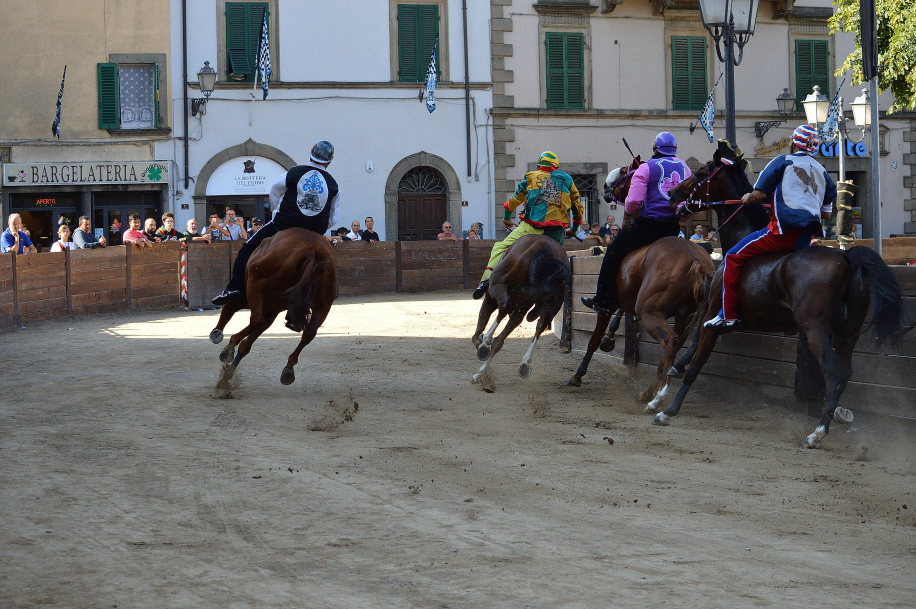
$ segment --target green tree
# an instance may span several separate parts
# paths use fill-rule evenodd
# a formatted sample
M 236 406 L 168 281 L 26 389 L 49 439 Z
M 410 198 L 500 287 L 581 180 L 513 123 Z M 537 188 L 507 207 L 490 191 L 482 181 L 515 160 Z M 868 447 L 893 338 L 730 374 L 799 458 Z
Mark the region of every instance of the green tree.
M 879 90 L 890 90 L 896 99 L 888 112 L 916 108 L 916 0 L 876 0 L 879 65 Z M 840 32 L 856 33 L 856 48 L 837 71 L 837 76 L 847 71 L 851 74 L 853 86 L 863 82 L 861 63 L 861 42 L 859 8 L 859 0 L 834 0 L 837 11 L 829 20 L 831 33 Z

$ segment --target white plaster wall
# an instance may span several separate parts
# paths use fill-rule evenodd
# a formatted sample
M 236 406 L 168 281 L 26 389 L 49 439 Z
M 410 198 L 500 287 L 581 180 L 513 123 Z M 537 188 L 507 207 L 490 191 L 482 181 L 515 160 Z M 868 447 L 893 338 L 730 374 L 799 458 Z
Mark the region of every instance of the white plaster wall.
M 745 46 L 742 63 L 735 68 L 736 98 L 736 107 L 743 111 L 755 110 L 766 112 L 777 112 L 776 98 L 786 87 L 794 95 L 795 84 L 790 72 L 790 61 L 794 61 L 794 49 L 790 47 L 789 33 L 784 21 L 774 22 L 767 19 L 757 24 L 755 34 Z M 724 76 L 716 92 L 717 108 L 725 108 Z M 712 55 L 715 60 L 713 82 L 720 72 L 724 72 L 724 64 L 718 61 L 714 49 Z M 709 42 L 711 47 L 715 44 L 710 36 Z
M 541 106 L 540 63 L 540 45 L 544 43 L 538 33 L 538 16 L 531 8 L 530 4 L 526 7 L 512 6 L 513 31 L 505 33 L 504 39 L 506 44 L 512 44 L 514 56 L 505 58 L 506 69 L 514 71 L 514 82 L 506 84 L 506 94 L 514 96 L 515 107 L 524 108 L 537 108 Z
M 614 20 L 614 38 L 618 40 L 622 57 L 620 72 L 620 106 L 624 109 L 666 109 L 670 86 L 666 85 L 665 64 L 665 54 L 669 52 L 664 33 L 664 21 L 660 19 L 650 20 L 642 18 L 621 17 Z

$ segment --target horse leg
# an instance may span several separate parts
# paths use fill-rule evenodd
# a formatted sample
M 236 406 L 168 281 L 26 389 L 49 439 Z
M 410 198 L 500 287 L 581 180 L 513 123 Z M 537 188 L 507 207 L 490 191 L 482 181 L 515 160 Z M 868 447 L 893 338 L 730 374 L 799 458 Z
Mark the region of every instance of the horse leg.
M 217 344 L 221 343 L 223 339 L 223 331 L 228 323 L 236 312 L 244 307 L 246 303 L 244 299 L 240 299 L 227 302 L 221 309 L 220 316 L 217 325 L 210 333 L 209 337 L 212 343 Z
M 665 373 L 671 365 L 681 345 L 681 337 L 684 331 L 685 321 L 684 316 L 676 316 L 674 329 L 668 327 L 666 320 L 659 314 L 652 312 L 641 316 L 644 325 L 649 333 L 662 347 L 663 351 L 662 356 L 658 365 L 655 383 L 642 395 L 640 399 L 647 400 L 654 392 L 654 396 L 644 409 L 647 414 L 654 414 L 659 408 L 667 395 L 669 379 Z
M 559 309 L 555 309 L 547 312 L 545 314 L 541 314 L 538 320 L 534 337 L 519 366 L 518 373 L 521 378 L 527 378 L 531 372 L 531 363 L 535 347 L 542 332 L 547 328 L 551 321 L 558 313 Z
M 603 339 L 604 332 L 611 318 L 610 314 L 598 314 L 596 320 L 596 324 L 588 343 L 586 353 L 573 376 L 566 383 L 567 386 L 580 387 L 582 382 L 582 377 L 586 374 L 593 355 L 598 348 Z
M 302 331 L 302 336 L 296 348 L 289 357 L 286 365 L 281 372 L 281 383 L 284 385 L 291 385 L 295 380 L 294 366 L 298 363 L 300 354 L 305 347 L 312 342 L 316 336 L 319 329 L 323 324 L 329 314 L 333 297 L 322 302 L 317 302 L 313 305 L 309 321 Z
M 600 343 L 599 348 L 604 352 L 611 352 L 615 347 L 615 334 L 620 325 L 623 313 L 623 309 L 618 309 L 615 314 L 611 322 Z
M 229 343 L 221 351 L 219 355 L 219 360 L 224 363 L 230 363 L 234 358 L 237 345 L 247 336 L 253 326 L 253 322 L 251 320 L 248 325 L 231 337 Z M 224 306 L 228 307 L 233 301 L 231 301 Z M 211 341 L 212 339 L 212 332 L 211 334 Z
M 829 329 L 823 324 L 819 324 L 803 330 L 811 351 L 819 362 L 824 377 L 826 390 L 826 403 L 823 415 L 815 431 L 807 437 L 804 444 L 805 448 L 819 448 L 822 439 L 828 435 L 830 422 L 836 416 L 838 422 L 852 422 L 852 414 L 849 410 L 839 407 L 838 402 L 841 375 L 840 370 L 840 358 L 831 342 Z
M 505 316 L 504 312 L 500 310 L 495 319 L 486 333 L 479 336 L 478 343 L 477 356 L 478 360 L 483 361 L 487 360 L 490 357 L 491 347 L 494 341 L 494 334 L 499 324 Z
M 229 367 L 227 367 L 224 373 L 225 380 L 231 379 L 240 362 L 250 351 L 253 344 L 261 334 L 269 328 L 279 313 L 279 311 L 265 316 L 260 316 L 258 320 L 251 323 L 247 329 L 248 331 L 239 344 L 238 350 Z M 233 340 L 239 335 L 234 335 Z
M 696 353 L 691 363 L 687 366 L 681 386 L 671 403 L 666 410 L 657 414 L 653 420 L 653 425 L 668 425 L 671 417 L 676 416 L 679 412 L 687 393 L 711 354 L 720 333 L 719 329 L 707 328 L 701 328 Z
M 473 375 L 472 380 L 478 383 L 486 373 L 493 358 L 503 346 L 505 340 L 512 331 L 521 324 L 524 318 L 524 311 L 513 313 L 509 318 L 502 332 L 493 339 L 491 333 L 491 339 L 492 345 L 488 347 L 489 351 L 488 357 L 477 373 Z M 492 329 L 495 330 L 495 323 Z
M 472 337 L 472 342 L 476 349 L 482 344 L 483 338 L 483 331 L 489 321 L 492 314 L 498 307 L 497 302 L 486 293 L 484 297 L 478 317 L 478 322 Z M 489 330 L 494 330 L 494 327 Z M 492 332 L 489 333 L 492 337 Z

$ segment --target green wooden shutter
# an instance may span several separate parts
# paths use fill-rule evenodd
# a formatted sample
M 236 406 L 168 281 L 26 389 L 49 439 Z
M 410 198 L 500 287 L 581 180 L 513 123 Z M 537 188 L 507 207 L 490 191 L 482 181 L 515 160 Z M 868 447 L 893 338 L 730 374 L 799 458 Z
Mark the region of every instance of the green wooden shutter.
M 157 129 L 160 125 L 159 109 L 160 101 L 159 74 L 158 62 L 153 62 L 154 80 L 153 84 L 154 88 L 154 98 L 155 110 L 154 124 Z
M 830 98 L 829 48 L 827 41 L 795 40 L 796 68 L 796 89 L 797 111 L 804 111 L 802 103 L 807 96 L 811 94 L 815 85 L 819 85 L 822 94 Z
M 582 34 L 564 33 L 547 33 L 545 38 L 546 52 L 546 60 L 547 108 L 584 108 L 585 104 L 584 79 L 585 74 L 584 63 L 584 38 Z
M 118 69 L 118 63 L 98 63 L 97 67 L 98 73 L 98 109 L 99 129 L 118 129 L 120 125 L 120 115 Z
M 264 16 L 268 13 L 268 27 L 269 21 L 268 5 L 264 3 L 243 3 L 231 2 L 226 4 L 226 27 L 227 75 L 232 81 L 245 81 L 252 82 L 257 76 L 256 58 Z
M 402 82 L 425 82 L 430 55 L 439 35 L 439 5 L 398 5 L 398 80 Z M 437 47 L 437 79 L 441 74 L 441 59 Z
M 707 85 L 706 42 L 705 37 L 672 37 L 671 41 L 672 53 L 672 109 L 677 110 L 702 110 L 708 95 Z
M 250 76 L 247 80 L 252 81 L 259 78 L 257 59 L 263 21 L 268 9 L 266 4 L 248 4 L 249 9 L 248 38 L 249 43 L 248 48 L 249 57 L 251 62 L 252 72 Z
M 419 81 L 425 82 L 430 58 L 435 44 L 437 48 L 436 65 L 436 77 L 437 81 L 441 75 L 440 64 L 441 66 L 441 59 L 439 55 L 438 41 L 439 33 L 439 5 L 419 5 L 419 14 L 420 48 L 418 71 L 417 77 Z

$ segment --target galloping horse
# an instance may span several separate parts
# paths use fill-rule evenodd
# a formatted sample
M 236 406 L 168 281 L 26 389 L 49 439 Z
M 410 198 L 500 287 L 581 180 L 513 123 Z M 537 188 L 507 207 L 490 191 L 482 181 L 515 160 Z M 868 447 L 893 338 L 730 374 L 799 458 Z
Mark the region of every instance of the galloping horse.
M 222 309 L 217 326 L 210 332 L 210 339 L 216 345 L 222 341 L 224 328 L 235 313 L 242 308 L 251 308 L 250 322 L 245 328 L 232 336 L 229 343 L 220 354 L 220 360 L 229 365 L 224 368 L 222 380 L 228 381 L 241 361 L 250 351 L 255 340 L 270 327 L 279 313 L 288 309 L 287 327 L 302 334 L 300 342 L 289 358 L 279 380 L 286 386 L 295 381 L 294 369 L 302 349 L 313 340 L 328 314 L 336 295 L 336 269 L 334 248 L 323 236 L 303 228 L 289 228 L 263 241 L 248 262 L 245 280 L 245 299 L 230 301 Z
M 527 235 L 518 239 L 511 247 L 492 273 L 489 286 L 482 303 L 477 326 L 472 341 L 477 351 L 477 358 L 485 362 L 473 377 L 473 382 L 481 382 L 485 391 L 492 392 L 485 377 L 492 359 L 502 347 L 506 338 L 520 324 L 527 314 L 527 322 L 537 320 L 535 335 L 518 369 L 519 377 L 526 378 L 530 375 L 533 352 L 539 337 L 562 307 L 568 283 L 571 279 L 571 272 L 566 252 L 554 239 L 543 235 Z M 502 332 L 494 338 L 494 334 L 499 324 L 507 314 L 509 318 Z M 486 333 L 482 333 L 492 314 L 498 308 L 498 315 Z
M 638 315 L 649 334 L 663 347 L 663 354 L 659 364 L 656 379 L 641 396 L 642 401 L 652 398 L 645 410 L 653 414 L 667 394 L 669 378 L 665 374 L 687 336 L 688 324 L 705 297 L 706 289 L 714 273 L 715 269 L 710 257 L 700 246 L 678 237 L 667 237 L 635 250 L 625 257 L 618 273 L 617 281 L 621 312 Z M 614 333 L 619 325 L 620 311 L 609 329 L 610 314 L 598 314 L 595 327 L 581 363 L 566 385 L 579 387 L 595 351 L 600 347 L 606 351 L 612 350 L 615 342 Z M 621 202 L 625 200 L 632 175 L 641 162 L 637 156 L 630 166 L 620 168 L 610 190 L 613 198 Z M 674 317 L 674 329 L 668 327 L 667 319 Z M 614 177 L 613 171 L 608 180 Z
M 770 332 L 798 332 L 802 358 L 814 358 L 820 367 L 825 382 L 826 406 L 816 430 L 806 438 L 805 447 L 817 448 L 828 433 L 831 419 L 844 423 L 852 422 L 853 414 L 837 404 L 852 374 L 852 355 L 870 306 L 873 310 L 871 322 L 878 343 L 899 341 L 914 325 L 903 291 L 894 275 L 878 254 L 869 248 L 857 247 L 846 251 L 814 245 L 789 253 L 765 254 L 744 262 L 738 288 L 744 330 Z M 736 201 L 753 188 L 745 176 L 743 158 L 726 147 L 720 147 L 712 161 L 669 193 L 673 205 L 689 200 L 695 202 Z M 668 374 L 679 377 L 683 370 L 683 383 L 670 406 L 653 420 L 653 424 L 668 425 L 670 417 L 677 415 L 687 393 L 708 359 L 720 334 L 729 330 L 700 327 L 698 340 Z M 761 204 L 727 204 L 712 206 L 718 217 L 725 251 L 750 232 L 763 228 L 769 220 Z M 722 306 L 722 268 L 713 279 L 707 299 L 701 310 L 703 321 L 713 318 Z M 682 366 L 689 361 L 685 371 Z

